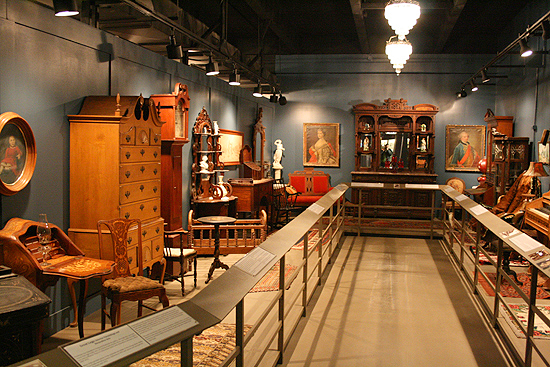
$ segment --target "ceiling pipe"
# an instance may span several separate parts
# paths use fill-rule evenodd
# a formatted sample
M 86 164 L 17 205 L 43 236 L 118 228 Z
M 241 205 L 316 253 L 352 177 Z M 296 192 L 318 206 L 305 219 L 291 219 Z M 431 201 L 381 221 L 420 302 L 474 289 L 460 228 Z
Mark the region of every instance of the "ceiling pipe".
M 221 51 L 218 46 L 211 43 L 173 21 L 169 18 L 161 14 L 158 14 L 152 10 L 149 9 L 135 0 L 122 0 L 120 1 L 145 15 L 149 16 L 162 23 L 172 28 L 210 51 L 216 58 L 228 60 L 230 62 L 246 73 L 251 75 L 254 79 L 263 81 L 261 83 L 268 84 L 273 88 L 277 88 L 277 83 L 265 77 L 255 70 L 251 69 L 248 65 L 237 60 L 233 59 L 233 57 Z

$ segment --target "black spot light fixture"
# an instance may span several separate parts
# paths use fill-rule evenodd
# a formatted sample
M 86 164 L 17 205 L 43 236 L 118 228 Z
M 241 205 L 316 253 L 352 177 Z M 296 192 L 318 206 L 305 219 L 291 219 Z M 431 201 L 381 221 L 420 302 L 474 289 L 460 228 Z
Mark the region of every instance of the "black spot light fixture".
M 76 0 L 54 0 L 53 3 L 54 8 L 55 16 L 71 16 L 78 15 L 79 13 L 78 8 L 76 2 Z

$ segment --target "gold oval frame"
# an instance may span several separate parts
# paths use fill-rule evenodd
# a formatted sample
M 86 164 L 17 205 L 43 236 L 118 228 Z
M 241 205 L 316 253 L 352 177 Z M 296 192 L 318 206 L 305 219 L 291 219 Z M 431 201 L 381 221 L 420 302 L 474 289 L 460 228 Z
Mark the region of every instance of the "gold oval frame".
M 25 164 L 20 175 L 16 179 L 14 183 L 8 184 L 1 179 L 0 180 L 0 194 L 11 196 L 25 188 L 32 178 L 36 164 L 36 148 L 34 135 L 31 128 L 25 119 L 13 112 L 6 112 L 0 115 L 0 138 L 2 138 L 2 133 L 8 124 L 12 124 L 16 126 L 23 136 L 25 145 L 25 153 L 26 155 Z

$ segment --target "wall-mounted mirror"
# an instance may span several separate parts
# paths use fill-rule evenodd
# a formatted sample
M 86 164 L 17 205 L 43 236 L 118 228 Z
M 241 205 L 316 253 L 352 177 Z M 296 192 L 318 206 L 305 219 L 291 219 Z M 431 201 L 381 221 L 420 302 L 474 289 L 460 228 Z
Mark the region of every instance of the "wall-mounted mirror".
M 409 163 L 409 150 L 411 137 L 411 133 L 407 132 L 380 132 L 380 145 L 381 149 L 380 160 L 380 167 L 390 168 L 392 161 L 396 163 L 402 162 L 402 166 L 408 167 Z

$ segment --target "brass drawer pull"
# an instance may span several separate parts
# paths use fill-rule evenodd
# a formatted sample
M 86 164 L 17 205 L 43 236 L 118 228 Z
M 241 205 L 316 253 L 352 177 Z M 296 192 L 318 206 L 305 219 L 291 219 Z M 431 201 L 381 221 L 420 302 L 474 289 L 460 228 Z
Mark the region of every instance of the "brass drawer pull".
M 130 152 L 126 152 L 125 156 L 126 156 L 127 159 L 129 159 L 131 155 Z
M 140 210 L 143 210 L 145 207 L 142 203 L 140 206 Z
M 126 191 L 125 194 L 126 198 L 128 199 L 131 193 L 129 192 L 131 191 Z
M 143 166 L 141 166 L 140 171 L 143 173 L 145 171 L 145 167 Z
M 157 208 L 156 204 L 153 208 L 153 211 L 156 212 L 158 208 Z
M 156 193 L 158 189 L 156 186 L 153 188 L 153 192 Z
M 147 231 L 146 230 L 142 231 L 143 238 L 144 237 L 147 235 Z
M 156 175 L 158 171 L 156 168 L 153 170 L 154 175 Z
M 126 171 L 125 175 L 127 179 L 128 178 L 129 178 L 131 174 L 130 171 Z
M 144 185 L 140 185 L 139 189 L 141 189 L 139 190 L 143 192 L 144 188 Z
M 127 242 L 129 244 L 131 244 L 132 240 L 132 237 L 128 237 Z
M 160 232 L 160 228 L 158 227 L 157 226 L 155 230 L 157 234 Z
M 126 139 L 127 142 L 130 142 L 131 140 L 131 138 L 128 134 L 125 139 Z
M 140 153 L 142 156 L 145 154 L 145 150 L 143 149 L 142 150 L 141 148 Z
M 156 150 L 153 154 L 156 159 L 158 155 L 158 153 Z
M 128 259 L 129 264 L 131 264 L 133 260 L 132 256 L 131 258 L 130 256 Z
M 158 252 L 160 248 L 160 247 L 158 244 L 156 247 L 156 252 Z

